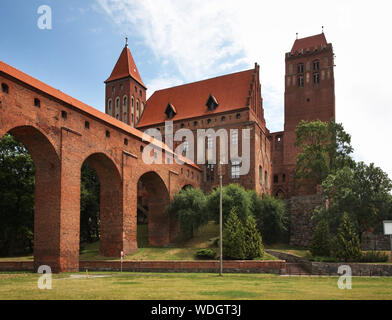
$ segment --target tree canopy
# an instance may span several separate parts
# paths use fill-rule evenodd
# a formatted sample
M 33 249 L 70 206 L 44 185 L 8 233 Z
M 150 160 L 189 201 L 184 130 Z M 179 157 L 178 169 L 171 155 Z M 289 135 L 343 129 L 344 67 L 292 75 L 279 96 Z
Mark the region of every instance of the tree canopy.
M 332 120 L 328 122 L 318 120 L 309 122 L 305 121 L 301 121 L 296 130 L 296 141 L 295 146 L 300 148 L 300 152 L 297 157 L 296 178 L 300 186 L 305 180 L 309 180 L 313 181 L 317 184 L 321 184 L 328 175 L 345 166 L 351 167 L 353 163 L 351 156 L 353 149 L 351 145 L 351 137 L 344 129 L 342 124 L 337 123 Z

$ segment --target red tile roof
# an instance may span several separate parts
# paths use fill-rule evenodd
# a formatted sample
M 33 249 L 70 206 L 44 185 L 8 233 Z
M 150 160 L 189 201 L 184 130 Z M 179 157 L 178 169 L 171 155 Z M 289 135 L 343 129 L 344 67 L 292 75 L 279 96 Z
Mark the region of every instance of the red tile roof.
M 102 121 L 142 140 L 144 134 L 140 131 L 86 104 L 40 81 L 5 63 L 0 60 L 0 71 L 26 84 L 63 102 Z M 145 142 L 154 144 L 164 150 L 173 153 L 173 151 L 165 144 L 151 137 Z M 190 165 L 200 170 L 198 166 L 188 159 L 178 154 L 178 158 Z
M 253 75 L 256 70 L 249 70 L 222 76 L 210 79 L 188 84 L 157 91 L 151 96 L 147 102 L 143 115 L 138 125 L 139 128 L 162 123 L 168 120 L 165 111 L 169 103 L 175 106 L 177 114 L 172 120 L 174 121 L 211 115 L 247 107 L 248 98 Z M 206 104 L 211 93 L 220 104 L 214 111 L 209 111 Z
M 137 68 L 134 60 L 128 46 L 125 46 L 112 72 L 109 78 L 105 82 L 105 83 L 116 80 L 122 79 L 130 76 L 145 88 L 146 88 L 141 78 Z
M 321 46 L 319 45 L 325 46 L 327 45 L 327 41 L 324 33 L 323 33 L 321 34 L 320 34 L 296 40 L 292 48 L 291 52 L 293 55 L 296 51 L 300 52 L 303 48 L 305 50 L 312 47 L 317 48 L 315 47 Z

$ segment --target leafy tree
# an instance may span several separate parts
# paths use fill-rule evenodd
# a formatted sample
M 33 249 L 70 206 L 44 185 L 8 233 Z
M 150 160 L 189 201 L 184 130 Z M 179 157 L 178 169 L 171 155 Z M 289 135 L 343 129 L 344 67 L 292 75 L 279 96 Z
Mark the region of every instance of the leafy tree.
M 35 167 L 32 159 L 25 147 L 12 136 L 7 133 L 0 142 L 0 254 L 3 256 L 11 256 L 31 253 L 33 249 L 34 203 L 34 199 Z
M 81 174 L 81 207 L 80 230 L 80 242 L 85 242 L 90 243 L 99 240 L 100 210 L 100 185 L 98 177 L 94 169 L 93 169 L 87 162 L 83 164 Z
M 236 213 L 235 209 L 232 209 L 229 214 L 226 222 L 224 226 L 223 235 L 223 256 L 228 259 L 241 260 L 245 259 L 246 248 L 245 241 L 245 231 L 243 225 L 241 221 L 238 217 Z
M 286 210 L 284 201 L 280 199 L 277 199 L 271 196 L 266 195 L 262 198 L 259 197 L 252 192 L 250 194 L 252 201 L 251 209 L 256 220 L 258 230 L 261 234 L 265 242 L 270 244 L 282 241 L 288 229 L 288 216 Z
M 204 193 L 199 189 L 191 188 L 187 188 L 176 195 L 173 200 L 170 204 L 168 208 L 169 213 L 176 215 L 179 220 L 180 228 L 181 233 L 187 238 L 193 238 L 195 231 L 199 228 L 204 225 L 208 222 L 208 214 L 206 210 L 206 197 Z
M 257 258 L 262 258 L 264 255 L 264 249 L 262 241 L 262 237 L 257 229 L 255 219 L 251 216 L 249 216 L 246 221 L 244 230 L 245 244 L 245 258 L 251 260 Z
M 345 166 L 352 167 L 353 161 L 350 155 L 353 151 L 351 144 L 351 136 L 345 132 L 342 124 L 335 123 L 332 119 L 329 123 L 318 120 L 313 122 L 301 121 L 296 130 L 296 141 L 295 146 L 300 148 L 300 152 L 297 157 L 296 178 L 300 186 L 306 181 L 312 181 L 320 185 L 324 179 L 330 174 L 335 172 Z
M 342 260 L 346 262 L 354 261 L 358 261 L 361 259 L 362 255 L 360 240 L 357 234 L 348 214 L 344 212 L 343 216 L 342 221 L 339 227 L 337 235 L 333 242 L 333 246 L 332 248 L 333 254 L 337 259 Z
M 331 253 L 331 245 L 329 227 L 328 222 L 324 219 L 319 221 L 314 232 L 313 237 L 312 243 L 310 249 L 311 252 L 313 256 L 318 256 L 329 257 Z
M 346 212 L 350 217 L 358 234 L 362 237 L 362 233 L 368 231 L 381 230 L 383 220 L 388 219 L 391 215 L 391 198 L 392 182 L 386 173 L 373 164 L 367 165 L 362 162 L 358 162 L 353 168 L 345 167 L 328 176 L 323 183 L 323 192 L 328 201 L 328 207 L 320 208 L 315 212 L 315 219 L 326 218 L 331 226 L 331 231 L 336 235 L 337 228 L 342 218 L 342 213 Z
M 223 187 L 223 222 L 225 223 L 232 209 L 235 211 L 241 221 L 245 222 L 247 218 L 251 213 L 251 200 L 246 190 L 241 186 L 237 184 L 230 184 L 230 185 Z M 207 200 L 208 201 L 207 206 L 210 217 L 217 223 L 219 223 L 220 194 L 220 190 L 221 189 L 217 188 L 210 193 Z

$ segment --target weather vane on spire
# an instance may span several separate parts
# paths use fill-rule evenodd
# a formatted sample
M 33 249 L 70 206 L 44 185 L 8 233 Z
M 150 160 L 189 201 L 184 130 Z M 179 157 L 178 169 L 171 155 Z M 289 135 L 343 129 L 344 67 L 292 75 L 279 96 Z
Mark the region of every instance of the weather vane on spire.
M 296 36 L 297 41 L 298 39 L 298 37 L 299 33 L 297 31 Z
M 126 36 L 125 38 L 126 42 L 125 46 L 128 47 L 128 37 Z
M 322 33 L 324 33 L 324 26 L 322 26 Z

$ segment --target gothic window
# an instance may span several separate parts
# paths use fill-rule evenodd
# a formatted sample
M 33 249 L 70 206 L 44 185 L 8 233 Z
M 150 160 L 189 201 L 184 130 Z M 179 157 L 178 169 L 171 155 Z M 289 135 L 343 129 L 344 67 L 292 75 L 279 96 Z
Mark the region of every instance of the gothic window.
M 239 179 L 240 177 L 240 161 L 232 161 L 231 170 L 231 178 L 234 179 Z
M 284 173 L 282 176 L 282 181 L 285 182 L 286 180 L 286 176 Z
M 213 164 L 208 164 L 206 168 L 206 177 L 207 181 L 212 182 L 214 181 L 215 173 L 215 165 Z
M 139 100 L 137 100 L 136 105 L 136 124 L 138 122 L 139 118 Z
M 303 73 L 304 71 L 304 65 L 305 64 L 302 63 L 298 64 L 297 69 L 297 73 Z
M 259 184 L 262 185 L 263 183 L 263 170 L 261 165 L 259 168 Z
M 319 84 L 320 80 L 320 74 L 318 73 L 316 73 L 313 75 L 314 81 L 315 84 Z
M 111 117 L 113 113 L 112 106 L 112 99 L 109 99 L 108 101 L 108 105 L 107 112 Z
M 2 85 L 2 92 L 6 94 L 10 93 L 9 92 L 9 88 L 7 84 L 3 83 L 2 83 L 1 87 Z
M 316 72 L 317 71 L 320 69 L 320 64 L 319 60 L 315 60 L 313 63 L 313 68 Z
M 279 177 L 276 173 L 274 176 L 274 182 L 276 185 L 279 181 Z
M 268 188 L 268 173 L 269 172 L 265 171 L 265 187 Z
M 129 123 L 128 114 L 128 97 L 126 96 L 124 96 L 123 101 L 123 121 L 128 124 Z
M 116 98 L 115 107 L 115 118 L 119 120 L 120 118 L 120 98 L 118 97 Z
M 301 76 L 298 76 L 297 80 L 298 84 L 298 87 L 304 87 L 304 78 L 301 74 Z

